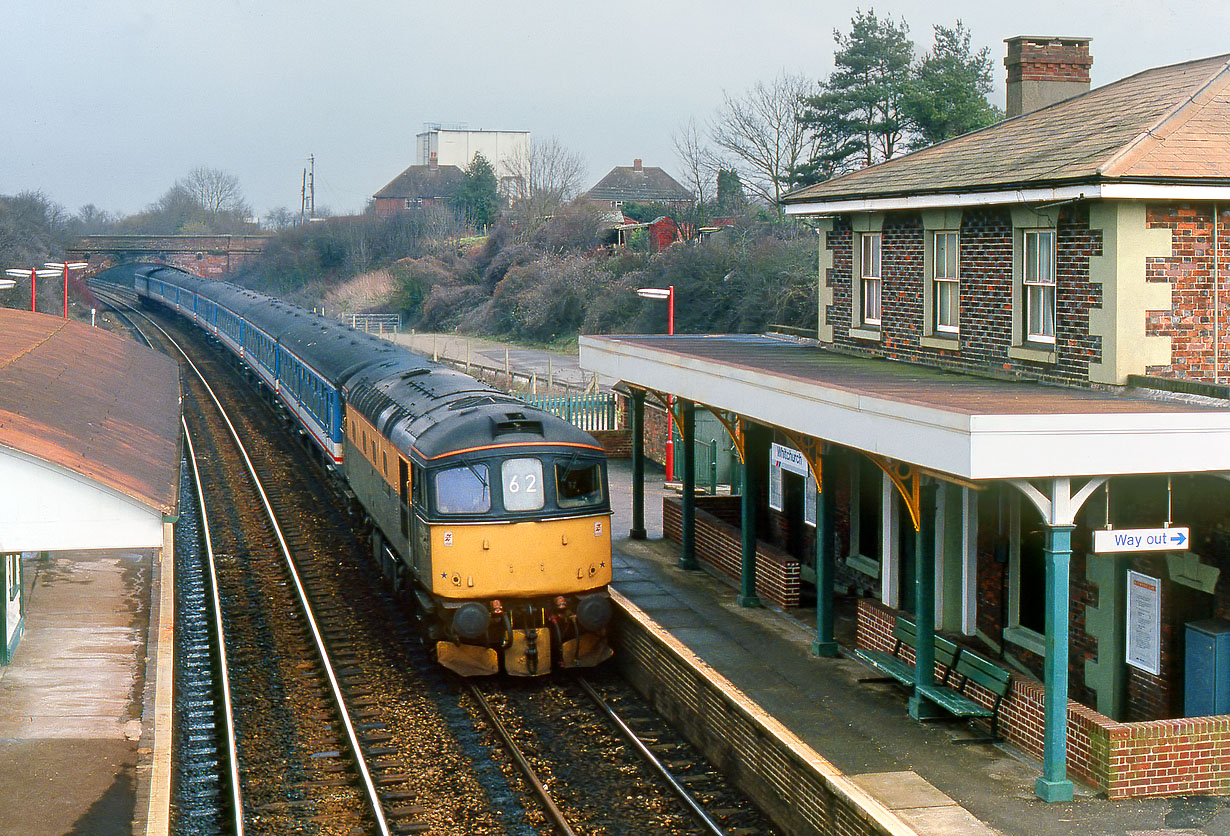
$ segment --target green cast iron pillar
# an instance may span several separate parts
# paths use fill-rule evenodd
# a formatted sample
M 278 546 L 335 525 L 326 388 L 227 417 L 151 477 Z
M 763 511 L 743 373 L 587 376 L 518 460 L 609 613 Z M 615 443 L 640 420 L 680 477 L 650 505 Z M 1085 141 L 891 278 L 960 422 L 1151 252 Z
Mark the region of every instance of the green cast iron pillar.
M 683 470 L 681 482 L 682 499 L 681 504 L 681 553 L 678 567 L 687 570 L 699 569 L 695 554 L 695 509 L 696 503 L 695 480 L 695 404 L 689 401 L 682 401 L 682 443 L 683 449 L 682 464 Z
M 935 521 L 937 484 L 925 483 L 920 486 L 919 522 L 920 526 L 915 536 L 915 564 L 914 595 L 916 634 L 916 651 L 914 691 L 909 704 L 910 717 L 921 720 L 935 717 L 942 713 L 925 695 L 925 689 L 933 688 L 935 659 L 934 643 L 935 625 Z
M 834 617 L 835 601 L 834 582 L 836 494 L 834 475 L 835 463 L 833 453 L 821 455 L 821 482 L 818 486 L 817 506 L 818 512 L 816 535 L 816 621 L 817 637 L 811 648 L 816 656 L 833 657 L 838 656 L 838 646 L 834 636 Z
M 1037 779 L 1035 790 L 1036 796 L 1047 802 L 1064 802 L 1073 800 L 1074 789 L 1066 771 L 1068 706 L 1069 586 L 1072 525 L 1050 525 L 1047 530 L 1045 556 L 1046 609 L 1045 613 L 1046 651 L 1044 670 L 1045 699 L 1044 714 L 1045 720 L 1042 776 Z
M 766 435 L 764 428 L 749 422 L 744 422 L 744 456 L 742 464 L 741 526 L 742 538 L 742 556 L 741 587 L 738 602 L 741 607 L 760 607 L 761 603 L 756 593 L 756 551 L 758 535 L 757 528 L 757 500 L 761 485 L 759 462 L 766 457 L 767 442 L 761 445 L 762 437 Z
M 647 537 L 644 520 L 644 416 L 645 394 L 644 390 L 634 389 L 632 395 L 631 427 L 632 441 L 632 526 L 629 533 L 630 539 L 643 540 Z

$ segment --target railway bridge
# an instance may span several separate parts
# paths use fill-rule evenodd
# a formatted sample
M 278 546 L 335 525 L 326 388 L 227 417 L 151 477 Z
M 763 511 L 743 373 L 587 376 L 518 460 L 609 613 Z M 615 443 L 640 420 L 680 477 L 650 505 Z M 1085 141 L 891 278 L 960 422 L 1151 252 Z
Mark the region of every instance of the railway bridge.
M 118 264 L 136 261 L 155 261 L 179 267 L 201 277 L 220 278 L 234 271 L 245 261 L 262 252 L 270 239 L 269 235 L 188 235 L 83 235 L 67 252 L 68 259 L 89 262 L 91 274 Z

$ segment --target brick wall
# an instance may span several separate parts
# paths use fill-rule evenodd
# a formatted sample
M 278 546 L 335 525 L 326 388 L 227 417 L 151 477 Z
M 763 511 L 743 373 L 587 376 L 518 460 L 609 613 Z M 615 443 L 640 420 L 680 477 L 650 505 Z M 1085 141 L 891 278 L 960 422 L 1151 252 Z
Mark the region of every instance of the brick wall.
M 1101 360 L 1101 339 L 1088 334 L 1088 311 L 1101 305 L 1101 287 L 1089 281 L 1089 257 L 1101 254 L 1101 231 L 1089 229 L 1087 206 L 1063 207 L 1057 227 L 1056 277 L 1057 281 L 1056 364 L 1010 358 L 1007 351 L 1014 343 L 1012 295 L 1013 231 L 1009 210 L 996 208 L 974 209 L 964 212 L 960 232 L 960 349 L 954 350 L 925 347 L 919 343 L 924 333 L 924 303 L 923 250 L 926 239 L 918 212 L 890 213 L 882 227 L 882 321 L 879 342 L 850 336 L 853 289 L 851 283 L 853 234 L 848 219 L 840 218 L 827 238 L 834 262 L 828 277 L 834 295 L 827 322 L 834 327 L 834 344 L 854 352 L 958 370 L 1088 386 L 1088 365 Z
M 1091 59 L 1088 39 L 1047 38 L 1043 39 L 1020 37 L 1009 39 L 1005 63 L 1008 83 L 1025 80 L 1090 82 Z
M 696 556 L 699 561 L 737 584 L 742 576 L 742 545 L 740 529 L 705 510 L 709 501 L 717 504 L 720 513 L 730 513 L 722 508 L 730 503 L 729 497 L 697 497 L 696 522 Z M 756 594 L 762 599 L 786 608 L 798 607 L 800 594 L 800 566 L 798 561 L 771 545 L 762 541 L 757 543 L 756 562 Z M 677 543 L 681 542 L 681 498 L 665 497 L 663 501 L 663 535 Z
M 1114 799 L 1153 796 L 1230 794 L 1230 717 L 1187 718 L 1122 724 L 1072 700 L 1068 701 L 1068 777 L 1091 785 Z M 1043 757 L 1045 689 L 1040 681 L 1014 674 L 1011 688 L 1000 708 L 999 729 L 1004 738 L 1035 758 Z M 893 648 L 892 626 L 897 613 L 877 602 L 865 598 L 858 601 L 856 641 L 858 647 L 889 652 Z M 991 696 L 977 688 L 970 688 L 970 698 L 991 706 Z
M 1146 208 L 1146 223 L 1150 229 L 1164 228 L 1172 231 L 1172 252 L 1170 256 L 1148 258 L 1146 265 L 1146 281 L 1171 284 L 1172 306 L 1170 310 L 1148 312 L 1146 320 L 1146 334 L 1171 337 L 1172 356 L 1170 365 L 1146 367 L 1146 374 L 1206 381 L 1225 380 L 1230 366 L 1230 325 L 1227 321 L 1226 283 L 1222 279 L 1214 286 L 1213 220 L 1212 207 L 1181 204 L 1153 204 Z M 1217 248 L 1222 261 L 1230 254 L 1230 212 L 1220 212 Z M 1220 337 L 1218 369 L 1214 369 L 1214 332 Z M 1212 298 L 1215 291 L 1219 297 L 1215 324 Z
M 618 430 L 604 430 L 590 431 L 590 433 L 601 445 L 609 458 L 629 458 L 632 453 L 632 435 L 630 430 L 626 429 Z

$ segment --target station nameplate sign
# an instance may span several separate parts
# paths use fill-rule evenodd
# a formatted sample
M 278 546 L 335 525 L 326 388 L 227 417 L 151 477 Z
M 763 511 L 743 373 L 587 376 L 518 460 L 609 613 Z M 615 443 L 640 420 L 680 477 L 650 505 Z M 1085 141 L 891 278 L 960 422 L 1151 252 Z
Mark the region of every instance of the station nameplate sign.
M 1094 553 L 1110 553 L 1185 550 L 1189 537 L 1189 527 L 1168 527 L 1170 528 L 1094 530 Z

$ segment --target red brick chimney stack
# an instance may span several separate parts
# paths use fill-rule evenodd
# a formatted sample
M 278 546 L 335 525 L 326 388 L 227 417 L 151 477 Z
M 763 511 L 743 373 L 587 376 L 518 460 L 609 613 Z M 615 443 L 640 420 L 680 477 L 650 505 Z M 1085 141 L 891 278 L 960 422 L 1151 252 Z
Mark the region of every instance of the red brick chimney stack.
M 637 172 L 642 171 L 642 158 L 635 158 L 633 165 L 633 170 Z
M 1091 59 L 1089 49 L 1091 38 L 1066 38 L 1043 36 L 1017 36 L 1006 40 L 1007 56 L 1006 116 L 1012 117 L 1045 107 L 1089 90 Z

